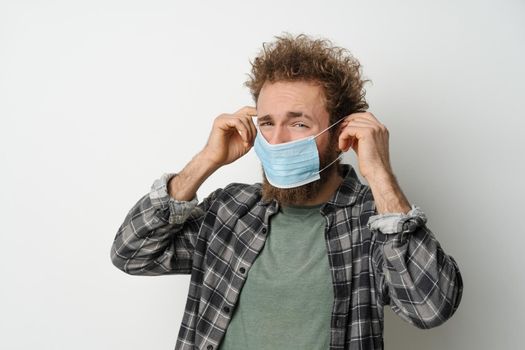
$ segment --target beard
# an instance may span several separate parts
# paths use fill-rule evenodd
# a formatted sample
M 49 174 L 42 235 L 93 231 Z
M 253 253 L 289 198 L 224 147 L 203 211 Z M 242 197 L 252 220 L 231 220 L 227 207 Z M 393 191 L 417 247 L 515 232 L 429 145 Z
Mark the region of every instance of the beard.
M 285 189 L 272 186 L 268 181 L 263 170 L 262 197 L 263 201 L 276 200 L 279 204 L 291 205 L 305 202 L 313 199 L 330 179 L 333 175 L 334 172 L 338 172 L 340 167 L 340 160 L 335 161 L 339 155 L 339 150 L 337 146 L 337 138 L 335 142 L 330 142 L 329 144 L 320 155 L 320 165 L 319 169 L 325 169 L 319 173 L 320 179 L 298 187 Z M 331 162 L 332 164 L 328 166 Z

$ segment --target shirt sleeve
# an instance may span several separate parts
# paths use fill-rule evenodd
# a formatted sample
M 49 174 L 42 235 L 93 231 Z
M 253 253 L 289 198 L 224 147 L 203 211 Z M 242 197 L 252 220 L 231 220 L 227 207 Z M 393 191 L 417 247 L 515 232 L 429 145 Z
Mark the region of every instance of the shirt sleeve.
M 419 328 L 431 328 L 442 324 L 453 315 L 459 306 L 463 289 L 462 278 L 456 261 L 450 256 L 446 254 L 432 232 L 426 227 L 427 217 L 419 207 L 413 205 L 411 210 L 406 214 L 382 214 L 371 216 L 368 222 L 368 227 L 372 232 L 375 238 L 372 252 L 379 283 L 378 288 L 382 295 L 383 305 L 389 304 L 394 312 L 403 319 Z
M 152 205 L 164 213 L 169 213 L 169 215 L 164 217 L 168 222 L 169 224 L 184 223 L 198 203 L 197 197 L 195 197 L 189 201 L 179 201 L 170 196 L 167 189 L 167 185 L 170 179 L 176 175 L 176 173 L 164 173 L 159 179 L 155 180 L 150 190 L 149 195 Z
M 371 216 L 368 222 L 369 229 L 373 231 L 379 231 L 384 234 L 394 234 L 402 232 L 412 232 L 418 227 L 424 225 L 427 221 L 426 215 L 424 213 L 418 206 L 412 205 L 411 209 L 407 214 L 399 213 L 388 213 Z
M 155 180 L 149 192 L 139 199 L 129 212 L 118 230 L 112 245 L 110 254 L 112 262 L 119 269 L 129 274 L 138 275 L 185 274 L 191 273 L 194 248 L 201 223 L 208 205 L 213 199 L 214 193 L 199 204 L 196 197 L 189 201 L 179 201 L 170 196 L 167 190 L 167 183 L 177 173 L 165 173 L 159 179 Z

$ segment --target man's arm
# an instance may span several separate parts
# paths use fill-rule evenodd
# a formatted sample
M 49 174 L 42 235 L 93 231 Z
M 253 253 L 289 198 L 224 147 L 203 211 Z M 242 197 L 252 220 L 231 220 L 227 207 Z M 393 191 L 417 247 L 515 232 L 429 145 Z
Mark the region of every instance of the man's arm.
M 189 201 L 178 201 L 170 197 L 167 190 L 167 181 L 177 175 L 167 173 L 154 182 L 149 193 L 142 197 L 129 212 L 118 230 L 111 248 L 111 260 L 116 267 L 129 274 L 136 275 L 185 274 L 191 273 L 194 248 L 201 221 L 207 208 L 215 196 L 215 192 L 198 205 L 196 198 Z
M 386 127 L 378 121 L 372 113 L 366 112 L 352 114 L 346 117 L 340 126 L 339 143 L 339 148 L 343 151 L 347 151 L 351 148 L 355 151 L 359 164 L 359 168 L 360 172 L 367 181 L 372 189 L 377 211 L 380 213 L 407 213 L 410 209 L 409 203 L 402 191 L 395 177 L 390 163 L 389 150 L 389 133 Z
M 223 114 L 215 119 L 209 138 L 205 147 L 197 156 L 193 158 L 178 176 L 170 180 L 169 187 L 169 192 L 172 197 L 178 200 L 189 200 L 193 198 L 201 184 L 214 172 L 219 168 L 233 162 L 246 154 L 251 148 L 256 135 L 256 129 L 253 123 L 251 116 L 256 115 L 256 108 L 247 106 L 242 108 L 233 114 Z
M 426 226 L 426 216 L 419 208 L 414 207 L 406 214 L 387 214 L 372 216 L 369 221 L 368 226 L 373 233 L 372 258 L 377 284 L 377 289 L 383 305 L 391 305 L 392 310 L 403 319 L 419 328 L 430 328 L 440 325 L 452 316 L 459 306 L 461 300 L 463 288 L 463 281 L 456 261 L 446 254 L 433 234 Z
M 399 316 L 420 328 L 430 328 L 442 323 L 453 315 L 460 303 L 463 286 L 462 279 L 457 265 L 453 258 L 445 254 L 439 243 L 429 229 L 425 226 L 426 218 L 419 208 L 411 207 L 394 176 L 389 157 L 389 131 L 370 112 L 349 115 L 342 124 L 339 139 L 339 148 L 345 152 L 351 148 L 357 153 L 360 171 L 371 187 L 365 199 L 373 203 L 365 207 L 375 207 L 378 215 L 371 217 L 368 225 L 373 235 L 372 258 L 379 293 L 383 304 L 390 304 L 392 308 Z
M 254 107 L 245 107 L 233 114 L 224 114 L 215 119 L 207 144 L 178 174 L 165 174 L 153 184 L 151 191 L 140 199 L 129 212 L 117 233 L 111 248 L 111 260 L 116 267 L 129 274 L 142 275 L 174 274 L 191 273 L 194 248 L 202 220 L 209 207 L 221 189 L 214 192 L 200 204 L 197 203 L 196 192 L 203 182 L 217 169 L 236 160 L 248 152 L 252 146 L 256 131 L 250 116 L 256 113 Z

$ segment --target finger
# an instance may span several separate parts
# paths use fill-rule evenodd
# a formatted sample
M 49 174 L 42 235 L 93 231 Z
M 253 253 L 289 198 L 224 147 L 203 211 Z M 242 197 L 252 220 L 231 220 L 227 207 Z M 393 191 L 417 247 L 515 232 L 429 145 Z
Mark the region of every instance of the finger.
M 253 117 L 257 115 L 257 111 L 255 107 L 251 106 L 246 106 L 235 112 L 234 116 L 235 115 L 239 117 L 239 118 L 243 118 L 247 122 L 245 124 L 247 128 L 248 132 L 248 136 L 250 140 L 254 140 L 256 133 L 255 125 L 253 125 Z
M 338 142 L 338 147 L 342 152 L 346 152 L 356 144 L 357 144 L 356 137 L 352 136 L 349 136 L 349 137 L 342 139 L 344 138 L 340 138 Z
M 228 129 L 232 131 L 234 131 L 230 129 L 234 129 L 245 143 L 248 143 L 248 133 L 246 129 L 246 126 L 242 123 L 240 119 L 236 117 L 231 117 L 227 119 L 225 123 Z
M 379 120 L 370 112 L 357 112 L 349 115 L 351 117 L 361 118 L 365 118 L 379 122 Z
M 257 130 L 256 126 L 254 122 L 254 116 L 248 116 L 247 118 L 249 129 L 250 127 L 252 138 L 252 143 L 253 143 L 257 134 Z
M 356 118 L 363 116 L 366 113 L 364 112 L 358 112 L 350 114 L 349 115 L 345 117 L 345 121 L 342 123 L 347 122 L 353 120 Z
M 257 130 L 252 116 L 248 116 L 250 117 L 247 117 L 249 127 L 251 131 L 252 139 L 252 143 L 253 143 L 257 134 Z
M 379 134 L 377 135 L 384 134 L 388 134 L 388 131 L 386 127 L 382 124 L 369 119 L 357 118 L 351 122 L 346 125 L 345 128 L 354 127 L 366 128 L 367 130 L 365 131 L 372 133 Z
M 244 107 L 240 109 L 233 114 L 238 115 L 247 115 L 252 116 L 257 115 L 257 111 L 255 107 L 251 106 L 244 106 Z
M 378 128 L 378 125 L 373 123 L 369 121 L 358 120 L 354 120 L 345 127 L 348 128 L 354 128 L 352 127 L 361 128 L 366 128 L 373 129 Z
M 368 119 L 377 123 L 380 124 L 379 120 L 371 113 L 369 112 L 365 112 L 361 114 L 360 113 L 360 117 Z
M 369 113 L 361 116 L 357 116 L 353 121 L 359 121 L 365 123 L 369 123 L 371 127 L 375 128 L 374 129 L 374 130 L 381 131 L 385 132 L 388 131 L 385 125 L 381 123 L 378 119 L 373 116 L 373 115 Z
M 339 128 L 342 130 L 343 129 L 351 123 L 355 121 L 359 116 L 358 114 L 354 113 L 344 118 L 344 119 L 340 124 Z
M 350 147 L 353 142 L 354 138 L 356 138 L 355 132 L 356 131 L 348 128 L 345 128 L 341 133 L 339 136 L 338 141 L 338 146 L 340 150 L 344 152 L 348 151 Z
M 339 149 L 345 152 L 352 148 L 357 147 L 360 138 L 362 138 L 364 134 L 370 130 L 370 127 L 366 125 L 364 126 L 355 125 L 353 126 L 349 126 L 344 129 L 339 136 L 338 143 Z
M 253 137 L 252 132 L 247 119 L 243 117 L 236 119 L 242 124 L 243 128 L 243 134 L 240 135 L 243 137 L 243 141 L 248 145 L 251 145 Z
M 349 122 L 357 120 L 366 120 L 370 121 L 379 125 L 381 125 L 380 121 L 371 113 L 369 112 L 356 112 L 358 113 L 353 113 L 346 117 L 345 118 L 346 120 L 342 122 L 342 124 L 346 124 Z
M 368 122 L 377 125 L 381 125 L 381 124 L 376 118 L 368 116 L 369 115 L 355 115 L 357 116 L 352 117 L 351 121 L 359 121 Z

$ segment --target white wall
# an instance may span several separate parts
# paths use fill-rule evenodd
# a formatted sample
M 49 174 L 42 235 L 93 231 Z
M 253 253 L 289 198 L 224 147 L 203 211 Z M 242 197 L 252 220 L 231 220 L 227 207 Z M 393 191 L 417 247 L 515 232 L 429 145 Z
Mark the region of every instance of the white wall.
M 0 0 L 0 84 L 1 226 L 0 349 L 173 349 L 185 306 L 189 276 L 135 277 L 120 272 L 110 263 L 109 252 L 113 238 L 129 209 L 163 172 L 179 170 L 205 143 L 213 117 L 225 112 L 232 112 L 252 102 L 244 83 L 250 59 L 257 53 L 262 43 L 285 31 L 326 37 L 349 49 L 361 60 L 365 76 L 374 82 L 366 86 L 370 110 L 390 128 L 392 160 L 397 175 L 409 199 L 427 211 L 430 226 L 447 252 L 459 262 L 465 285 L 462 303 L 456 315 L 445 325 L 425 332 L 409 326 L 387 311 L 385 341 L 387 349 L 497 349 L 521 347 L 518 338 L 524 327 L 522 297 L 525 291 L 523 265 L 524 152 L 525 9 L 523 1 L 334 1 L 323 4 L 319 1 L 200 2 L 150 1 L 38 1 Z M 232 181 L 255 182 L 260 178 L 258 161 L 252 153 L 214 175 L 200 188 L 200 197 Z

